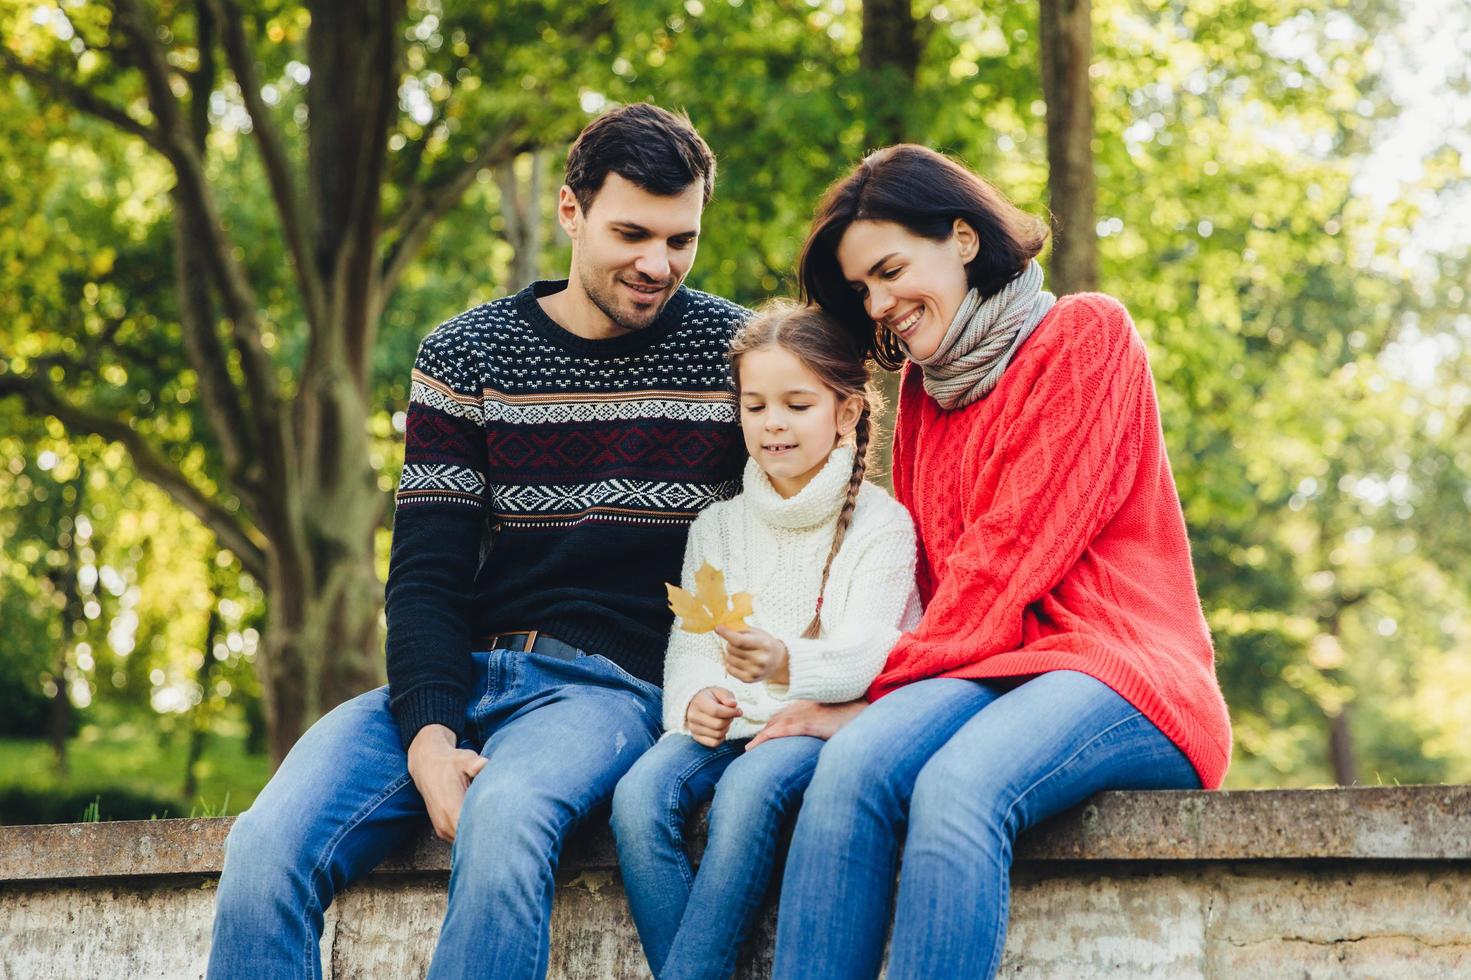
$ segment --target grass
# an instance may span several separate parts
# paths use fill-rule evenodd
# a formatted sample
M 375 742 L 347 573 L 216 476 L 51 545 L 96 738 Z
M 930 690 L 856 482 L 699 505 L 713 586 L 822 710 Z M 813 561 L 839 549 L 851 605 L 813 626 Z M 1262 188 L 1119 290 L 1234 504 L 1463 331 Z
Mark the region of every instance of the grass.
M 43 740 L 0 738 L 0 790 L 19 790 L 28 794 L 62 796 L 81 794 L 93 801 L 70 818 L 79 821 L 98 820 L 108 813 L 109 790 L 170 801 L 156 817 L 220 816 L 236 814 L 247 808 L 270 776 L 267 756 L 246 753 L 244 728 L 221 723 L 220 730 L 210 734 L 196 768 L 199 786 L 193 799 L 183 799 L 188 736 L 182 731 L 166 733 L 130 721 L 109 725 L 87 724 L 68 743 L 68 772 L 63 775 L 49 746 Z M 0 811 L 0 823 L 11 822 Z

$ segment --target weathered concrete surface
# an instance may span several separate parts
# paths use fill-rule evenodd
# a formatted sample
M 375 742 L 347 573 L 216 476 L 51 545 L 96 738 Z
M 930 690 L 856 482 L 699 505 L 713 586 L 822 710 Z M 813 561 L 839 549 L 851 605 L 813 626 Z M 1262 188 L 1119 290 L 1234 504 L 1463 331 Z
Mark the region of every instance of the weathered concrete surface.
M 1200 792 L 1104 793 L 1030 833 L 1018 845 L 1018 860 L 1237 860 L 1350 858 L 1471 860 L 1471 786 L 1416 786 L 1311 790 Z M 218 873 L 231 818 L 215 818 L 34 826 L 0 827 L 0 881 L 133 876 L 143 869 L 150 875 Z M 448 871 L 450 849 L 427 832 L 381 866 L 380 873 Z M 571 842 L 565 862 L 577 868 L 617 868 L 610 834 L 601 825 Z
M 1019 848 L 1019 856 L 1040 859 L 1082 858 L 1114 860 L 1151 859 L 1295 859 L 1300 858 L 1471 859 L 1471 786 L 1410 786 L 1335 789 L 1214 792 L 1104 793 L 1040 829 Z
M 1142 869 L 1134 865 L 1020 865 L 1014 876 L 1013 916 L 1001 976 L 1009 978 L 1112 978 L 1268 980 L 1287 978 L 1471 978 L 1471 868 L 1422 863 L 1395 865 L 1336 862 L 1237 866 L 1173 862 Z M 57 977 L 202 978 L 212 913 L 213 881 L 179 876 L 163 886 L 137 887 L 97 881 L 51 888 L 39 883 L 6 885 L 0 892 L 5 918 L 0 948 L 0 977 L 11 980 Z M 381 876 L 347 892 L 328 917 L 322 972 L 333 980 L 364 980 L 424 976 L 445 907 L 444 880 L 438 876 Z M 648 977 L 615 874 L 595 871 L 561 883 L 553 924 L 552 978 Z M 739 976 L 746 980 L 768 977 L 772 914 Z
M 1106 794 L 1030 836 L 1020 847 L 1004 978 L 1133 978 L 1277 980 L 1281 978 L 1471 978 L 1471 787 L 1409 787 L 1388 789 L 1243 793 Z M 208 947 L 215 881 L 228 820 L 182 820 L 37 828 L 0 828 L 0 978 L 94 977 L 201 978 Z M 333 979 L 423 976 L 444 911 L 447 849 L 425 837 L 346 893 L 330 912 L 323 947 L 324 975 Z M 552 978 L 648 977 L 603 828 L 576 841 L 563 862 L 553 923 Z M 741 980 L 768 977 L 773 909 L 742 964 Z
M 1279 980 L 1295 978 L 1471 978 L 1471 868 L 1465 864 L 1317 861 L 1234 864 L 1199 863 L 1158 865 L 1167 871 L 1151 871 L 1136 864 L 1099 867 L 1019 866 L 1013 877 L 1017 898 L 1001 977 L 1051 977 L 1206 978 L 1226 980 Z

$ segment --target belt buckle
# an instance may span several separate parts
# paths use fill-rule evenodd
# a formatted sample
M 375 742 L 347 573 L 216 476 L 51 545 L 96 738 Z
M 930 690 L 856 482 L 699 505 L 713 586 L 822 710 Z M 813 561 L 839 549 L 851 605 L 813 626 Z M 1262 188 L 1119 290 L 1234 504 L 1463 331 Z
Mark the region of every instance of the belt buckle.
M 583 652 L 579 648 L 537 630 L 511 631 L 497 634 L 490 638 L 490 646 L 505 649 L 511 652 L 537 653 L 567 661 L 575 661 Z M 507 642 L 513 637 L 518 637 L 522 640 L 516 647 Z M 537 649 L 538 643 L 542 644 L 542 649 Z

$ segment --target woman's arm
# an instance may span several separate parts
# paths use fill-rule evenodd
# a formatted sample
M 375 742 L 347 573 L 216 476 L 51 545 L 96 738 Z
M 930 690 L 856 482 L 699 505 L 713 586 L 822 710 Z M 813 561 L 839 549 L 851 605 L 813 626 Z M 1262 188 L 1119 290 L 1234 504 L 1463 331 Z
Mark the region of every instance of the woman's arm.
M 933 676 L 1020 645 L 1024 609 L 1056 586 L 1118 510 L 1134 481 L 1154 394 L 1143 347 L 1123 307 L 1099 298 L 1061 331 L 1051 349 L 1035 360 L 1034 376 L 1015 387 L 1017 403 L 1000 414 L 995 446 L 979 467 L 959 538 L 949 549 L 945 570 L 917 628 L 901 637 L 869 694 L 872 699 L 915 679 Z M 945 543 L 935 543 L 930 552 L 945 551 Z
M 748 743 L 744 751 L 749 751 L 761 742 L 774 738 L 801 735 L 811 736 L 827 740 L 868 706 L 867 700 L 859 699 L 839 704 L 825 704 L 812 701 L 795 701 L 778 711 Z

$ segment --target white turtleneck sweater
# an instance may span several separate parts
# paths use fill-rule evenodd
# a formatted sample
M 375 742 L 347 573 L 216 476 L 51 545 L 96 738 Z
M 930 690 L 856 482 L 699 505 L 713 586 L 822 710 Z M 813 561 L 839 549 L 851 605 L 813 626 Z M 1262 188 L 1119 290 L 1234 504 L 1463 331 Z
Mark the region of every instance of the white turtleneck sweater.
M 727 592 L 747 591 L 754 596 L 754 613 L 746 621 L 782 640 L 789 650 L 789 686 L 741 682 L 724 670 L 724 642 L 713 633 L 691 634 L 674 625 L 666 653 L 663 703 L 665 731 L 689 733 L 684 720 L 690 700 L 706 686 L 732 690 L 743 713 L 732 721 L 725 739 L 750 738 L 789 700 L 806 699 L 834 703 L 861 697 L 883 666 L 900 633 L 919 622 L 921 608 L 915 583 L 916 537 L 909 512 L 880 488 L 865 481 L 860 490 L 851 525 L 832 567 L 824 597 L 821 637 L 801 638 L 814 613 L 822 573 L 851 474 L 854 449 L 840 445 L 808 485 L 791 499 L 783 499 L 753 460 L 747 461 L 742 494 L 704 509 L 692 525 L 683 563 L 682 586 L 693 591 L 695 571 L 707 562 L 724 572 Z

